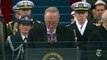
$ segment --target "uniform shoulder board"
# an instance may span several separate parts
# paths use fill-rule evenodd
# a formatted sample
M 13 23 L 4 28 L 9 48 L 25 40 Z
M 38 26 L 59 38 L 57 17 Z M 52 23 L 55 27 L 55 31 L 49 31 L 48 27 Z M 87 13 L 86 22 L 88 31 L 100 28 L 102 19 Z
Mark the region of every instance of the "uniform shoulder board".
M 37 20 L 34 21 L 33 17 L 32 19 L 31 17 L 31 21 L 33 21 L 33 23 L 41 23 L 41 21 Z
M 13 22 L 14 21 L 10 21 L 9 24 L 12 24 Z
M 67 28 L 69 25 L 66 25 Z
M 32 23 L 35 23 L 33 18 L 29 19 L 34 22 Z
M 102 24 L 93 23 L 93 25 L 97 26 L 98 27 Z
M 11 21 L 6 24 L 7 28 L 12 25 L 13 21 Z
M 7 22 L 6 26 L 8 29 L 8 25 L 9 25 Z
M 68 27 L 72 24 L 68 24 L 68 25 L 65 26 Z
M 37 23 L 41 23 L 41 21 L 36 20 Z
M 75 23 L 75 21 L 73 22 L 72 22 L 69 24 L 65 26 L 70 26 Z
M 72 21 L 71 24 L 74 24 L 75 22 L 76 21 Z

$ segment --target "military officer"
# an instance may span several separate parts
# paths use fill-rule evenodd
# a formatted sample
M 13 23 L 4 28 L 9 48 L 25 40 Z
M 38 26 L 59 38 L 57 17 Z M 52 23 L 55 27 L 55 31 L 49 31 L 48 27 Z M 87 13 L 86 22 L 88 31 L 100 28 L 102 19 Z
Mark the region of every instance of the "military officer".
M 87 53 L 86 55 L 87 45 L 86 47 L 87 44 L 89 35 L 96 29 L 96 26 L 90 23 L 89 22 L 87 19 L 88 14 L 88 10 L 92 7 L 91 6 L 89 3 L 85 2 L 77 2 L 73 4 L 72 3 L 71 8 L 74 10 L 75 14 L 75 20 L 76 18 L 75 23 L 69 25 L 68 27 L 72 32 L 73 30 L 73 35 L 78 48 L 81 50 L 81 60 L 86 60 L 86 57 Z
M 6 53 L 7 57 L 6 55 L 7 60 L 10 60 L 8 59 L 13 60 L 23 60 L 24 58 L 24 47 L 25 49 L 27 45 L 26 45 L 29 32 L 32 26 L 33 22 L 30 18 L 26 16 L 27 17 L 22 18 L 18 21 L 18 25 L 19 31 L 14 35 L 8 36 L 7 40 L 6 49 Z
M 101 24 L 101 17 L 104 12 L 106 9 L 106 5 L 104 1 L 100 0 L 96 1 L 96 2 L 93 7 L 92 14 L 90 14 L 89 18 L 88 16 L 89 21 L 97 26 L 100 26 Z
M 23 1 L 19 1 L 14 7 L 13 5 L 13 11 L 15 12 L 15 16 L 13 16 L 13 18 L 11 22 L 9 22 L 8 27 L 8 33 L 9 31 L 8 35 L 13 35 L 18 31 L 17 27 L 18 25 L 17 21 L 20 20 L 21 17 L 30 16 L 30 18 L 34 21 L 35 25 L 37 22 L 37 24 L 41 22 L 32 18 L 31 13 L 32 11 L 30 10 L 34 7 L 34 3 L 32 1 L 24 0 Z
M 15 15 L 13 19 L 16 19 L 16 21 L 11 21 L 7 24 L 7 31 L 8 31 L 7 35 L 10 36 L 8 35 L 13 35 L 18 31 L 17 27 L 18 23 L 17 20 L 21 18 L 22 17 L 17 13 L 19 10 L 19 8 L 15 5 L 16 6 L 12 6 L 14 7 L 12 8 L 14 12 L 15 10 Z M 19 18 L 19 17 L 20 17 L 20 18 Z
M 30 10 L 34 7 L 34 3 L 31 1 L 24 0 L 26 1 L 22 0 L 24 1 L 19 1 L 16 5 L 19 9 L 19 11 L 17 13 L 21 16 L 19 18 L 22 16 L 27 16 L 31 15 L 32 11 Z

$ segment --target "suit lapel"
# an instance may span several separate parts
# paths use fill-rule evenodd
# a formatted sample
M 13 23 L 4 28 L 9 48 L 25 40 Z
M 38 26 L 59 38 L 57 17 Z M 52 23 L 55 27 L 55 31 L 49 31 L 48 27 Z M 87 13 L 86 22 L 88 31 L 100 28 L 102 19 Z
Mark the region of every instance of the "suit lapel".
M 59 28 L 62 28 L 58 25 L 56 29 L 56 33 L 57 41 L 58 41 L 62 40 L 60 39 L 61 35 L 60 36 L 61 29 Z
M 47 34 L 47 29 L 45 25 L 43 25 L 43 34 L 42 41 L 47 42 L 48 39 Z

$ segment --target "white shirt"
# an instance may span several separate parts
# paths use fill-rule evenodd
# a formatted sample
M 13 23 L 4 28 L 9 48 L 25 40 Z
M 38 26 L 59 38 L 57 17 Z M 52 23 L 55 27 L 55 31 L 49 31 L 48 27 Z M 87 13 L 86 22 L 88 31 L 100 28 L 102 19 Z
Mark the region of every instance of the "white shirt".
M 87 19 L 83 25 L 81 25 L 79 24 L 77 20 L 76 19 L 76 23 L 77 27 L 79 30 L 81 34 L 82 35 L 83 35 L 88 22 L 88 21 Z
M 23 41 L 25 38 L 26 37 L 27 39 L 28 36 L 21 35 Z M 26 43 L 28 41 L 24 41 Z
M 47 29 L 47 34 L 50 34 L 50 32 L 48 28 Z M 52 34 L 56 33 L 56 29 L 55 28 Z

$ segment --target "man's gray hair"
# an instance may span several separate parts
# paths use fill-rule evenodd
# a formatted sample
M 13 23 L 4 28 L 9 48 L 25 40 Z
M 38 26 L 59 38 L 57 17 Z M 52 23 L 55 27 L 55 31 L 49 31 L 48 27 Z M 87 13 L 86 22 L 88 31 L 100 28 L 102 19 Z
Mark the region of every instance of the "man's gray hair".
M 59 16 L 59 12 L 58 8 L 54 7 L 49 7 L 45 10 L 45 14 L 48 12 L 54 12 L 58 13 Z
M 102 22 L 107 22 L 107 11 L 106 9 L 102 15 L 102 20 L 101 18 Z

